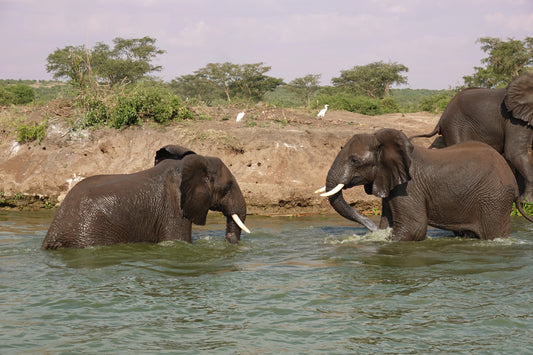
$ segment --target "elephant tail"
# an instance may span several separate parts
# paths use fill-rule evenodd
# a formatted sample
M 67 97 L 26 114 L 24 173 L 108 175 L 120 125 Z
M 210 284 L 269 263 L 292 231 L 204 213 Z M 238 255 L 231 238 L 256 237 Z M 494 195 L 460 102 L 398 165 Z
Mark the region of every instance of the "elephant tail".
M 409 139 L 410 141 L 415 138 L 430 138 L 437 134 L 440 134 L 440 129 L 439 125 L 437 125 L 432 132 L 426 134 L 422 134 L 409 137 Z
M 518 210 L 522 216 L 528 220 L 528 221 L 533 222 L 533 217 L 529 215 L 525 212 L 523 207 L 524 205 L 524 204 L 523 200 L 519 197 L 515 202 L 515 204 Z

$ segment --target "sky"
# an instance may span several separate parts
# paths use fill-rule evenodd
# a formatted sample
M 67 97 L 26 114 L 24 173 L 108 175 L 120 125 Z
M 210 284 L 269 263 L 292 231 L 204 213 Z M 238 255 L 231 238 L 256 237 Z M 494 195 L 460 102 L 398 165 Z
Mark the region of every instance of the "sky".
M 163 70 L 154 74 L 165 81 L 193 73 L 207 64 L 229 62 L 236 64 L 261 63 L 272 68 L 265 75 L 283 79 L 286 83 L 309 74 L 321 74 L 321 85 L 331 85 L 331 77 L 339 77 L 341 71 L 379 61 L 402 64 L 408 68 L 407 77 L 408 83 L 397 88 L 428 89 L 447 89 L 463 84 L 463 76 L 473 74 L 476 66 L 482 66 L 481 59 L 486 56 L 477 40 L 482 37 L 523 40 L 533 36 L 533 0 L 287 0 L 0 0 L 0 79 L 21 79 L 52 80 L 52 74 L 46 72 L 46 57 L 57 49 L 80 45 L 93 46 L 100 41 L 112 46 L 112 39 L 119 37 L 128 39 L 148 36 L 157 39 L 156 46 L 166 52 L 154 59 L 153 64 L 163 66 Z

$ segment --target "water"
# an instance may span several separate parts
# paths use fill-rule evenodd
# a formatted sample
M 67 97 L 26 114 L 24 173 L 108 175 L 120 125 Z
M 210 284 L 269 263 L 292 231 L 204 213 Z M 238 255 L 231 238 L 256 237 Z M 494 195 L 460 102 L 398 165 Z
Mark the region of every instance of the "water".
M 194 244 L 171 242 L 160 245 L 138 244 L 75 250 L 43 251 L 39 248 L 52 217 L 50 212 L 0 212 L 0 353 L 32 354 L 89 353 L 212 353 L 235 354 L 312 353 L 338 354 L 351 353 L 425 354 L 440 351 L 446 353 L 533 354 L 533 225 L 520 218 L 512 218 L 513 236 L 508 240 L 486 241 L 448 237 L 450 233 L 434 229 L 429 230 L 430 239 L 422 242 L 394 243 L 387 241 L 387 230 L 371 234 L 338 216 L 276 217 L 250 216 L 246 222 L 253 232 L 238 247 L 223 242 L 225 219 L 209 215 L 207 227 L 194 227 Z

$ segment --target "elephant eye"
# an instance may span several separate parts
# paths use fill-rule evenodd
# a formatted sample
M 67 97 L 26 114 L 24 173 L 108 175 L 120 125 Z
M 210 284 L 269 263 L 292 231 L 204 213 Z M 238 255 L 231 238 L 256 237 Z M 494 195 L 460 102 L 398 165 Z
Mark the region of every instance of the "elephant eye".
M 361 163 L 361 161 L 359 157 L 357 156 L 352 156 L 350 160 L 353 165 L 360 165 Z

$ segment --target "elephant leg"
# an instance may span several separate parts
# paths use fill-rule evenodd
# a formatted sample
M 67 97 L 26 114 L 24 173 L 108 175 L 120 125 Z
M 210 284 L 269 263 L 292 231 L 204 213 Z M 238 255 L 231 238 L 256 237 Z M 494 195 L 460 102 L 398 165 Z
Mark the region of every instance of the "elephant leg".
M 516 169 L 518 173 L 523 177 L 523 184 L 519 178 L 520 188 L 520 199 L 532 202 L 533 200 L 533 160 L 531 154 L 531 147 L 533 135 L 533 130 L 526 125 L 516 122 L 517 120 L 513 119 L 507 124 L 506 131 L 506 137 L 505 142 L 504 155 L 512 168 Z
M 393 221 L 392 226 L 392 240 L 397 241 L 420 241 L 426 239 L 428 222 L 426 207 L 420 206 L 414 206 L 411 204 L 397 204 L 391 203 L 390 207 Z

